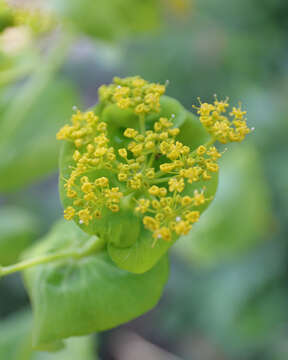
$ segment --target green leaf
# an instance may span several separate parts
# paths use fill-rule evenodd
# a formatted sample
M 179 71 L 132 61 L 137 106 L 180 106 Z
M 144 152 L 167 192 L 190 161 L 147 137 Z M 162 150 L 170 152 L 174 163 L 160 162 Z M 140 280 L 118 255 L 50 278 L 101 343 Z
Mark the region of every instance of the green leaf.
M 207 142 L 210 138 L 210 136 L 206 131 L 199 120 L 195 115 L 188 111 L 185 111 L 185 118 L 184 122 L 180 122 L 180 128 L 179 126 L 180 132 L 177 138 L 179 141 L 189 146 L 193 149 Z
M 108 329 L 128 321 L 146 312 L 156 305 L 162 293 L 168 274 L 168 264 L 166 256 L 153 268 L 144 274 L 136 275 L 120 269 L 113 264 L 105 251 L 78 259 L 69 258 L 57 261 L 25 270 L 24 275 L 28 291 L 30 295 L 34 312 L 33 343 L 34 347 L 44 349 L 52 343 L 71 336 L 78 336 Z M 66 250 L 79 250 L 91 238 L 72 222 L 60 221 L 43 240 L 25 256 L 30 257 Z
M 77 30 L 94 37 L 106 40 L 110 40 L 119 39 L 135 32 L 140 32 L 148 30 L 157 26 L 159 22 L 159 11 L 160 7 L 157 0 L 112 0 L 104 2 L 99 0 L 83 0 L 80 2 L 77 0 L 62 0 L 61 2 L 54 0 L 52 3 L 57 13 L 73 26 Z
M 160 117 L 166 117 L 170 118 L 173 113 L 173 119 L 174 127 L 178 127 L 184 123 L 187 113 L 183 106 L 176 100 L 166 95 L 162 95 L 160 99 L 160 111 L 157 113 L 151 114 L 147 116 L 146 123 L 147 126 L 152 125 Z M 105 105 L 101 114 L 102 120 L 110 124 L 126 129 L 128 127 L 132 127 L 138 130 L 137 126 L 138 122 L 138 116 L 130 109 L 125 110 L 121 109 L 115 104 L 102 104 L 101 102 L 99 107 L 101 110 L 101 106 Z
M 7 360 L 80 360 L 96 360 L 93 348 L 93 340 L 91 336 L 70 339 L 65 342 L 65 348 L 55 353 L 33 352 L 31 339 L 32 337 L 32 315 L 30 311 L 23 311 L 10 316 L 6 319 L 1 321 L 0 336 L 0 358 Z
M 0 144 L 0 192 L 10 191 L 26 185 L 40 178 L 57 170 L 59 150 L 59 143 L 56 139 L 56 134 L 63 123 L 70 115 L 72 106 L 78 101 L 76 93 L 69 83 L 58 81 L 50 84 L 37 99 L 29 112 L 17 130 L 13 134 L 5 145 Z M 12 101 L 9 106 L 14 106 Z M 13 92 L 9 95 L 13 98 Z
M 101 116 L 101 120 L 106 122 L 108 126 L 109 137 L 114 140 L 110 143 L 118 149 L 129 142 L 129 139 L 123 136 L 123 133 L 126 128 L 134 128 L 139 131 L 140 131 L 139 121 L 138 116 L 134 113 L 132 109 L 121 109 L 115 104 L 106 104 L 101 103 L 93 108 L 93 110 L 97 115 Z M 160 112 L 148 115 L 145 120 L 146 127 L 147 131 L 153 129 L 153 124 L 161 117 L 173 118 L 174 127 L 179 127 L 183 125 L 187 118 L 188 113 L 182 105 L 175 99 L 165 95 L 160 97 Z
M 5 266 L 16 262 L 19 256 L 24 249 L 31 244 L 32 241 L 34 240 L 38 230 L 38 224 L 35 215 L 28 211 L 22 208 L 14 206 L 7 206 L 0 208 L 0 264 Z

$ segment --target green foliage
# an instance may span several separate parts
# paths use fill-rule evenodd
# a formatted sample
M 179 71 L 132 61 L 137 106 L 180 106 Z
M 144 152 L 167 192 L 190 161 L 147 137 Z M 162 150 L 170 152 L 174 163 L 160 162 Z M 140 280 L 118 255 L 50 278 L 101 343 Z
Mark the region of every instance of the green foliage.
M 60 81 L 55 81 L 48 85 L 37 98 L 17 129 L 10 137 L 5 139 L 4 143 L 0 143 L 0 191 L 4 192 L 13 190 L 31 183 L 52 172 L 56 171 L 58 163 L 59 145 L 56 140 L 55 134 L 59 128 L 70 114 L 72 106 L 78 102 L 77 94 L 71 83 Z M 11 100 L 22 88 L 14 90 L 10 89 L 9 96 Z M 8 105 L 13 108 L 13 101 L 10 100 Z M 0 129 L 1 127 L 1 118 L 0 120 Z
M 108 246 L 108 252 L 112 259 L 120 268 L 137 273 L 142 273 L 146 271 L 156 264 L 160 259 L 179 238 L 176 238 L 170 242 L 159 241 L 153 246 L 154 239 L 152 237 L 150 232 L 144 229 L 143 230 L 132 246 L 123 248 L 114 244 L 113 241 L 109 241 Z M 214 175 L 213 179 L 209 182 L 209 186 L 207 186 L 206 191 L 207 197 L 213 197 L 216 193 L 218 182 L 218 176 Z M 201 214 L 209 205 L 210 201 L 198 208 Z M 191 186 L 186 193 L 193 194 L 195 187 Z M 131 224 L 128 220 L 126 232 L 129 232 L 129 226 L 131 229 Z M 197 183 L 197 188 L 199 188 L 199 183 Z M 181 238 L 180 236 L 179 242 L 181 242 Z
M 9 265 L 17 261 L 19 256 L 24 249 L 35 239 L 38 229 L 38 224 L 34 214 L 22 208 L 14 206 L 5 206 L 0 209 L 0 265 Z
M 69 258 L 31 268 L 24 272 L 25 281 L 32 303 L 34 314 L 33 339 L 33 347 L 40 349 L 47 349 L 53 344 L 60 346 L 59 341 L 67 337 L 84 335 L 89 333 L 108 329 L 130 320 L 144 313 L 153 307 L 158 301 L 167 279 L 168 264 L 165 256 L 154 268 L 142 275 L 132 274 L 118 268 L 112 263 L 105 251 L 95 254 L 88 255 L 82 258 Z M 86 244 L 90 237 L 72 222 L 60 221 L 52 230 L 39 244 L 26 254 L 27 259 L 46 254 L 50 255 L 62 251 L 77 251 Z
M 119 145 L 119 140 L 114 142 L 113 145 L 118 146 L 127 140 L 123 135 L 123 129 L 130 127 L 137 128 L 135 129 L 139 130 L 138 123 L 138 117 L 131 109 L 127 109 L 124 111 L 115 104 L 109 104 L 107 105 L 101 103 L 95 106 L 94 110 L 96 114 L 100 114 L 103 121 L 107 122 L 109 127 L 109 131 L 115 133 L 117 132 L 117 136 L 122 140 Z M 163 95 L 160 99 L 160 104 L 161 108 L 159 112 L 160 113 L 152 114 L 147 115 L 147 122 L 148 126 L 154 123 L 160 117 L 170 117 L 173 113 L 175 116 L 173 123 L 175 127 L 180 127 L 186 120 L 190 113 L 187 112 L 180 102 L 173 98 Z M 193 123 L 193 128 L 196 127 L 195 123 L 199 121 L 194 118 L 192 121 Z M 200 126 L 202 130 L 201 134 L 205 133 L 201 125 Z M 187 142 L 188 145 L 191 141 L 191 138 Z
M 51 353 L 35 352 L 32 348 L 31 340 L 32 334 L 32 314 L 27 311 L 22 311 L 24 312 L 17 313 L 1 322 L 0 335 L 0 358 L 7 360 L 87 360 L 96 360 L 93 350 L 92 338 L 90 337 L 73 338 L 65 341 L 66 348 L 56 353 Z
M 147 30 L 156 27 L 159 21 L 159 10 L 160 5 L 157 0 L 112 0 L 104 2 L 100 0 L 83 0 L 80 2 L 77 0 L 66 0 L 61 2 L 53 0 L 53 5 L 57 13 L 61 16 L 71 25 L 78 30 L 94 37 L 107 40 L 118 39 L 128 34 L 132 34 L 136 32 Z
M 8 6 L 5 1 L 6 0 L 1 0 L 0 3 L 0 32 L 1 32 L 6 28 L 13 25 L 13 17 L 11 9 Z

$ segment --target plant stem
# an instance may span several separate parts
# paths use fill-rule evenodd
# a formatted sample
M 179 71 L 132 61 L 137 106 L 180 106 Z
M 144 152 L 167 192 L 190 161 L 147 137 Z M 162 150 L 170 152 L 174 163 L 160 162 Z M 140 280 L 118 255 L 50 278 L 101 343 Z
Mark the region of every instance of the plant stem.
M 140 133 L 143 135 L 145 135 L 145 115 L 141 114 L 140 116 L 139 114 L 140 129 Z
M 216 141 L 217 140 L 213 137 L 211 137 L 211 139 L 203 145 L 206 147 L 209 147 L 215 143 Z
M 0 278 L 10 274 L 27 269 L 34 266 L 55 261 L 70 258 L 79 259 L 86 256 L 97 253 L 103 249 L 105 245 L 105 240 L 101 239 L 96 236 L 92 236 L 82 249 L 74 249 L 52 254 L 48 254 L 26 260 L 20 262 L 16 264 L 4 267 L 0 267 Z

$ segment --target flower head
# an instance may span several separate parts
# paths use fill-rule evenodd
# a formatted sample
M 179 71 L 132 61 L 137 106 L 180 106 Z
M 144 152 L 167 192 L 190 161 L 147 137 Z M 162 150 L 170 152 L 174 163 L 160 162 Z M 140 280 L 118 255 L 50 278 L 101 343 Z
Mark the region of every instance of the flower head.
M 165 93 L 165 86 L 158 84 L 148 82 L 138 76 L 121 79 L 116 76 L 113 80 L 113 84 L 100 86 L 99 93 L 100 100 L 109 103 L 115 103 L 121 109 L 126 109 L 130 108 L 133 109 L 134 113 L 138 115 L 154 112 L 159 112 L 160 108 L 159 97 Z
M 139 77 L 132 77 L 124 79 L 114 78 L 114 84 L 100 87 L 100 100 L 102 104 L 113 103 L 123 110 L 131 108 L 142 122 L 142 126 L 131 127 L 121 130 L 123 139 L 121 146 L 117 149 L 112 146 L 114 133 L 110 134 L 107 125 L 101 118 L 101 112 L 97 116 L 91 111 L 83 113 L 77 110 L 71 120 L 72 124 L 64 126 L 57 134 L 57 138 L 72 143 L 74 150 L 70 175 L 65 181 L 65 190 L 71 204 L 64 210 L 64 215 L 67 220 L 74 219 L 82 224 L 87 225 L 100 219 L 105 209 L 105 216 L 117 216 L 118 211 L 127 209 L 127 203 L 142 220 L 143 228 L 151 232 L 155 242 L 162 240 L 169 241 L 181 235 L 186 235 L 199 219 L 202 206 L 212 198 L 206 196 L 203 182 L 208 184 L 219 167 L 217 162 L 221 155 L 213 144 L 217 140 L 223 143 L 230 141 L 241 141 L 249 131 L 241 107 L 233 108 L 230 114 L 232 122 L 225 116 L 228 106 L 227 100 L 223 101 L 215 100 L 213 104 L 203 103 L 197 108 L 202 124 L 212 136 L 212 140 L 193 149 L 176 139 L 181 129 L 174 127 L 174 116 L 160 117 L 150 124 L 145 123 L 145 117 L 151 113 L 157 113 L 160 109 L 160 96 L 165 92 L 165 87 L 158 84 L 151 84 Z
M 233 107 L 231 112 L 229 114 L 230 118 L 225 114 L 229 106 L 227 98 L 223 101 L 218 101 L 216 95 L 213 104 L 203 103 L 199 100 L 200 104 L 200 107 L 192 106 L 197 109 L 197 113 L 201 122 L 206 129 L 215 139 L 222 143 L 235 142 L 239 142 L 244 140 L 245 136 L 251 132 L 247 125 L 245 116 L 247 112 L 242 110 L 240 103 L 238 107 Z

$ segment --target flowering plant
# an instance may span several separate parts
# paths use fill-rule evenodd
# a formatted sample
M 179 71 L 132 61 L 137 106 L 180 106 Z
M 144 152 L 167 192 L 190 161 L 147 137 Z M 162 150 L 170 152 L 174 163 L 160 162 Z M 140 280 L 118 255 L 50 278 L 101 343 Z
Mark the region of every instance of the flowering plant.
M 191 230 L 215 195 L 218 181 L 218 161 L 222 154 L 215 146 L 216 141 L 224 144 L 243 140 L 251 130 L 247 127 L 245 114 L 240 105 L 228 112 L 228 99 L 220 102 L 216 96 L 212 104 L 199 102 L 199 106 L 195 106 L 199 119 L 187 110 L 176 100 L 164 95 L 166 86 L 148 82 L 138 76 L 122 79 L 116 77 L 111 85 L 103 85 L 99 90 L 99 103 L 92 109 L 84 113 L 76 108 L 70 123 L 61 128 L 57 135 L 58 140 L 64 140 L 60 157 L 60 177 L 59 186 L 61 199 L 64 206 L 64 217 L 45 239 L 25 254 L 25 260 L 15 265 L 1 268 L 1 276 L 24 269 L 24 277 L 34 310 L 34 346 L 42 349 L 59 348 L 62 339 L 110 328 L 136 317 L 153 307 L 161 296 L 168 274 L 167 251 L 174 242 Z

